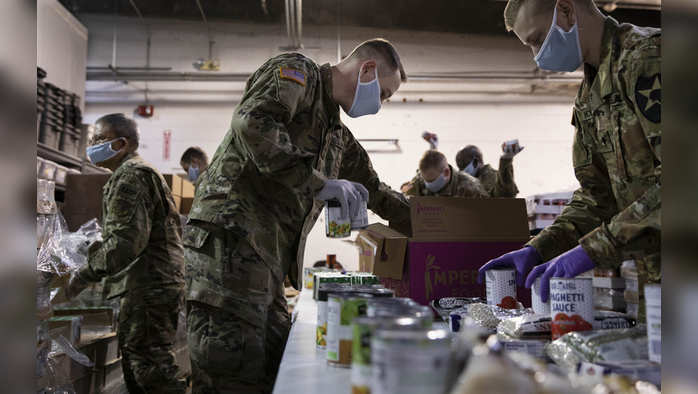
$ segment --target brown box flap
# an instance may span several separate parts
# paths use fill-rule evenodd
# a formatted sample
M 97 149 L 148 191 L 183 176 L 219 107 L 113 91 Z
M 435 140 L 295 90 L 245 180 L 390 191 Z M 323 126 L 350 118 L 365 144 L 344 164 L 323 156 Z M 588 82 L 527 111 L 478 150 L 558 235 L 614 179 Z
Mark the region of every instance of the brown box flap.
M 412 233 L 413 239 L 426 240 L 453 241 L 476 241 L 527 240 L 530 236 L 528 225 L 527 213 L 524 199 L 501 198 L 487 199 L 472 199 L 445 197 L 414 197 L 410 199 Z
M 387 277 L 397 279 L 402 278 L 407 246 L 408 238 L 404 235 L 382 224 L 373 224 L 360 231 L 357 241 L 360 249 L 360 268 L 371 272 L 380 277 Z

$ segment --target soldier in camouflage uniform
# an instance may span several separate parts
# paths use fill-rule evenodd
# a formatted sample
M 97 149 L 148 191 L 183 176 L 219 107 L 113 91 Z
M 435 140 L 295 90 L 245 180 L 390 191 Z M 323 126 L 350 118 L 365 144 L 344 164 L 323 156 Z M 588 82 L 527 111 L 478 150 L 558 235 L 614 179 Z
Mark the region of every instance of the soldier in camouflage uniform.
M 460 171 L 464 172 L 477 178 L 482 184 L 489 196 L 493 198 L 516 197 L 519 191 L 514 181 L 513 158 L 516 153 L 504 153 L 500 158 L 499 169 L 495 170 L 490 164 L 484 164 L 482 153 L 478 147 L 473 145 L 468 145 L 458 152 L 456 156 L 456 163 Z
M 476 198 L 486 198 L 488 195 L 478 179 L 466 173 L 454 171 L 453 167 L 449 165 L 446 158 L 442 153 L 435 150 L 428 150 L 423 156 L 419 164 L 419 172 L 412 180 L 404 193 L 409 196 L 432 196 L 453 197 Z
M 175 364 L 174 349 L 179 311 L 184 307 L 184 259 L 181 241 L 181 226 L 171 193 L 163 177 L 137 154 L 138 134 L 136 123 L 122 114 L 110 114 L 96 121 L 96 131 L 87 154 L 95 164 L 114 171 L 103 190 L 102 231 L 103 240 L 90 246 L 87 263 L 71 279 L 66 294 L 71 299 L 89 284 L 105 279 L 107 298 L 121 297 L 118 331 L 124 377 L 129 393 L 184 393 L 186 389 L 185 379 L 178 378 L 178 369 Z
M 240 103 L 235 110 L 230 127 L 200 181 L 183 238 L 187 267 L 188 338 L 191 355 L 194 393 L 224 393 L 271 392 L 288 335 L 290 324 L 283 288 L 284 277 L 288 275 L 294 287 L 300 289 L 306 239 L 327 199 L 338 198 L 347 212 L 356 212 L 361 199 L 368 198 L 368 207 L 382 217 L 402 221 L 409 219 L 409 206 L 403 196 L 379 181 L 366 152 L 340 120 L 339 106 L 352 117 L 377 112 L 382 102 L 397 90 L 405 75 L 397 53 L 391 44 L 384 40 L 370 40 L 360 45 L 342 62 L 334 66 L 320 65 L 299 53 L 282 54 L 267 61 L 249 78 Z
M 593 268 L 617 270 L 623 260 L 636 259 L 641 284 L 659 282 L 661 278 L 660 242 L 661 140 L 661 30 L 619 23 L 601 13 L 591 0 L 558 0 L 556 4 L 541 0 L 510 0 L 505 13 L 505 22 L 524 43 L 538 53 L 550 27 L 551 15 L 555 15 L 558 25 L 565 31 L 572 31 L 576 23 L 580 24 L 579 35 L 584 63 L 584 79 L 575 102 L 572 123 L 576 128 L 573 149 L 573 161 L 575 174 L 581 185 L 570 203 L 554 223 L 529 242 L 528 247 L 505 255 L 482 267 L 480 271 L 499 265 L 515 265 L 521 274 L 542 261 L 548 262 L 536 267 L 527 277 L 526 284 L 530 285 L 541 274 L 543 279 L 543 291 L 547 294 L 547 279 L 554 276 L 570 277 Z

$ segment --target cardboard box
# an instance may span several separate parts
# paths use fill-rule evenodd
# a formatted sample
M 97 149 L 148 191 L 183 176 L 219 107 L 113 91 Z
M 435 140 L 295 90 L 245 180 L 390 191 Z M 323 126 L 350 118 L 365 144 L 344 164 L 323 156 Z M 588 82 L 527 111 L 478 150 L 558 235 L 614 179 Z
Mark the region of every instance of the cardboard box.
M 175 174 L 162 174 L 165 180 L 168 185 L 173 196 L 182 196 L 182 178 Z
M 195 188 L 193 184 L 187 179 L 182 178 L 181 181 L 182 185 L 182 189 L 181 196 L 184 198 L 193 198 L 195 193 Z
M 184 215 L 188 215 L 190 211 L 193 204 L 194 198 L 192 197 L 182 197 L 181 200 L 181 204 L 179 212 Z
M 114 328 L 116 324 L 116 317 L 113 308 L 109 307 L 54 307 L 54 316 L 73 316 L 78 315 L 83 317 L 82 322 L 82 326 L 92 326 L 109 327 Z
M 57 338 L 60 335 L 64 336 L 69 342 L 75 346 L 79 343 L 81 334 L 82 316 L 54 316 L 48 320 L 48 327 L 52 336 Z
M 378 275 L 383 285 L 394 290 L 397 296 L 409 297 L 422 304 L 426 305 L 435 298 L 455 296 L 481 297 L 485 295 L 484 284 L 477 284 L 477 271 L 486 261 L 521 247 L 530 239 L 527 221 L 526 207 L 524 199 L 471 199 L 436 197 L 413 197 L 410 201 L 411 210 L 412 238 L 407 239 L 401 234 L 377 225 L 370 226 L 360 232 L 360 268 Z M 520 287 L 516 297 L 526 306 L 530 306 L 530 290 Z M 406 245 L 405 261 L 400 258 L 402 245 Z
M 381 278 L 388 278 L 401 279 L 403 275 L 403 269 L 408 241 L 407 237 L 392 229 L 382 224 L 373 224 L 360 231 L 357 240 L 360 252 L 359 261 L 359 271 L 366 272 L 370 272 Z
M 76 231 L 80 226 L 91 219 L 96 218 L 101 221 L 102 217 L 102 200 L 103 196 L 102 189 L 112 174 L 77 174 L 69 173 L 66 177 L 65 203 L 63 207 L 62 212 L 66 220 L 69 230 L 72 232 Z

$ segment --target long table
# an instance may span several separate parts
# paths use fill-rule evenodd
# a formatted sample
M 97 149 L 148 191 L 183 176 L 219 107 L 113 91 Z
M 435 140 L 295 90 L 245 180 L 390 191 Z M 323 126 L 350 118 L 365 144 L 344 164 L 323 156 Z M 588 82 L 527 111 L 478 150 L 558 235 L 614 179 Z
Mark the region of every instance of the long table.
M 297 393 L 316 394 L 336 393 L 341 394 L 351 392 L 350 378 L 351 370 L 347 368 L 332 367 L 327 365 L 324 350 L 316 350 L 316 322 L 317 306 L 312 297 L 312 290 L 304 289 L 300 293 L 298 302 L 294 310 L 295 321 L 292 326 L 286 346 L 273 392 L 275 394 Z

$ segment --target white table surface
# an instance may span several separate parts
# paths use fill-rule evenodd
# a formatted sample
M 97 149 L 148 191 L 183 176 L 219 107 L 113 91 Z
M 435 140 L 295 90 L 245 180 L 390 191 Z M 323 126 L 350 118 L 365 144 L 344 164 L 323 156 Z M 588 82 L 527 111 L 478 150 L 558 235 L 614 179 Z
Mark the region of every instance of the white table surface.
M 315 341 L 317 305 L 312 296 L 312 290 L 303 288 L 293 314 L 297 314 L 295 322 L 292 326 L 286 346 L 273 392 L 274 394 L 297 393 L 309 394 L 346 393 L 351 393 L 350 375 L 352 371 L 348 368 L 331 367 L 327 365 L 324 350 L 317 350 Z

